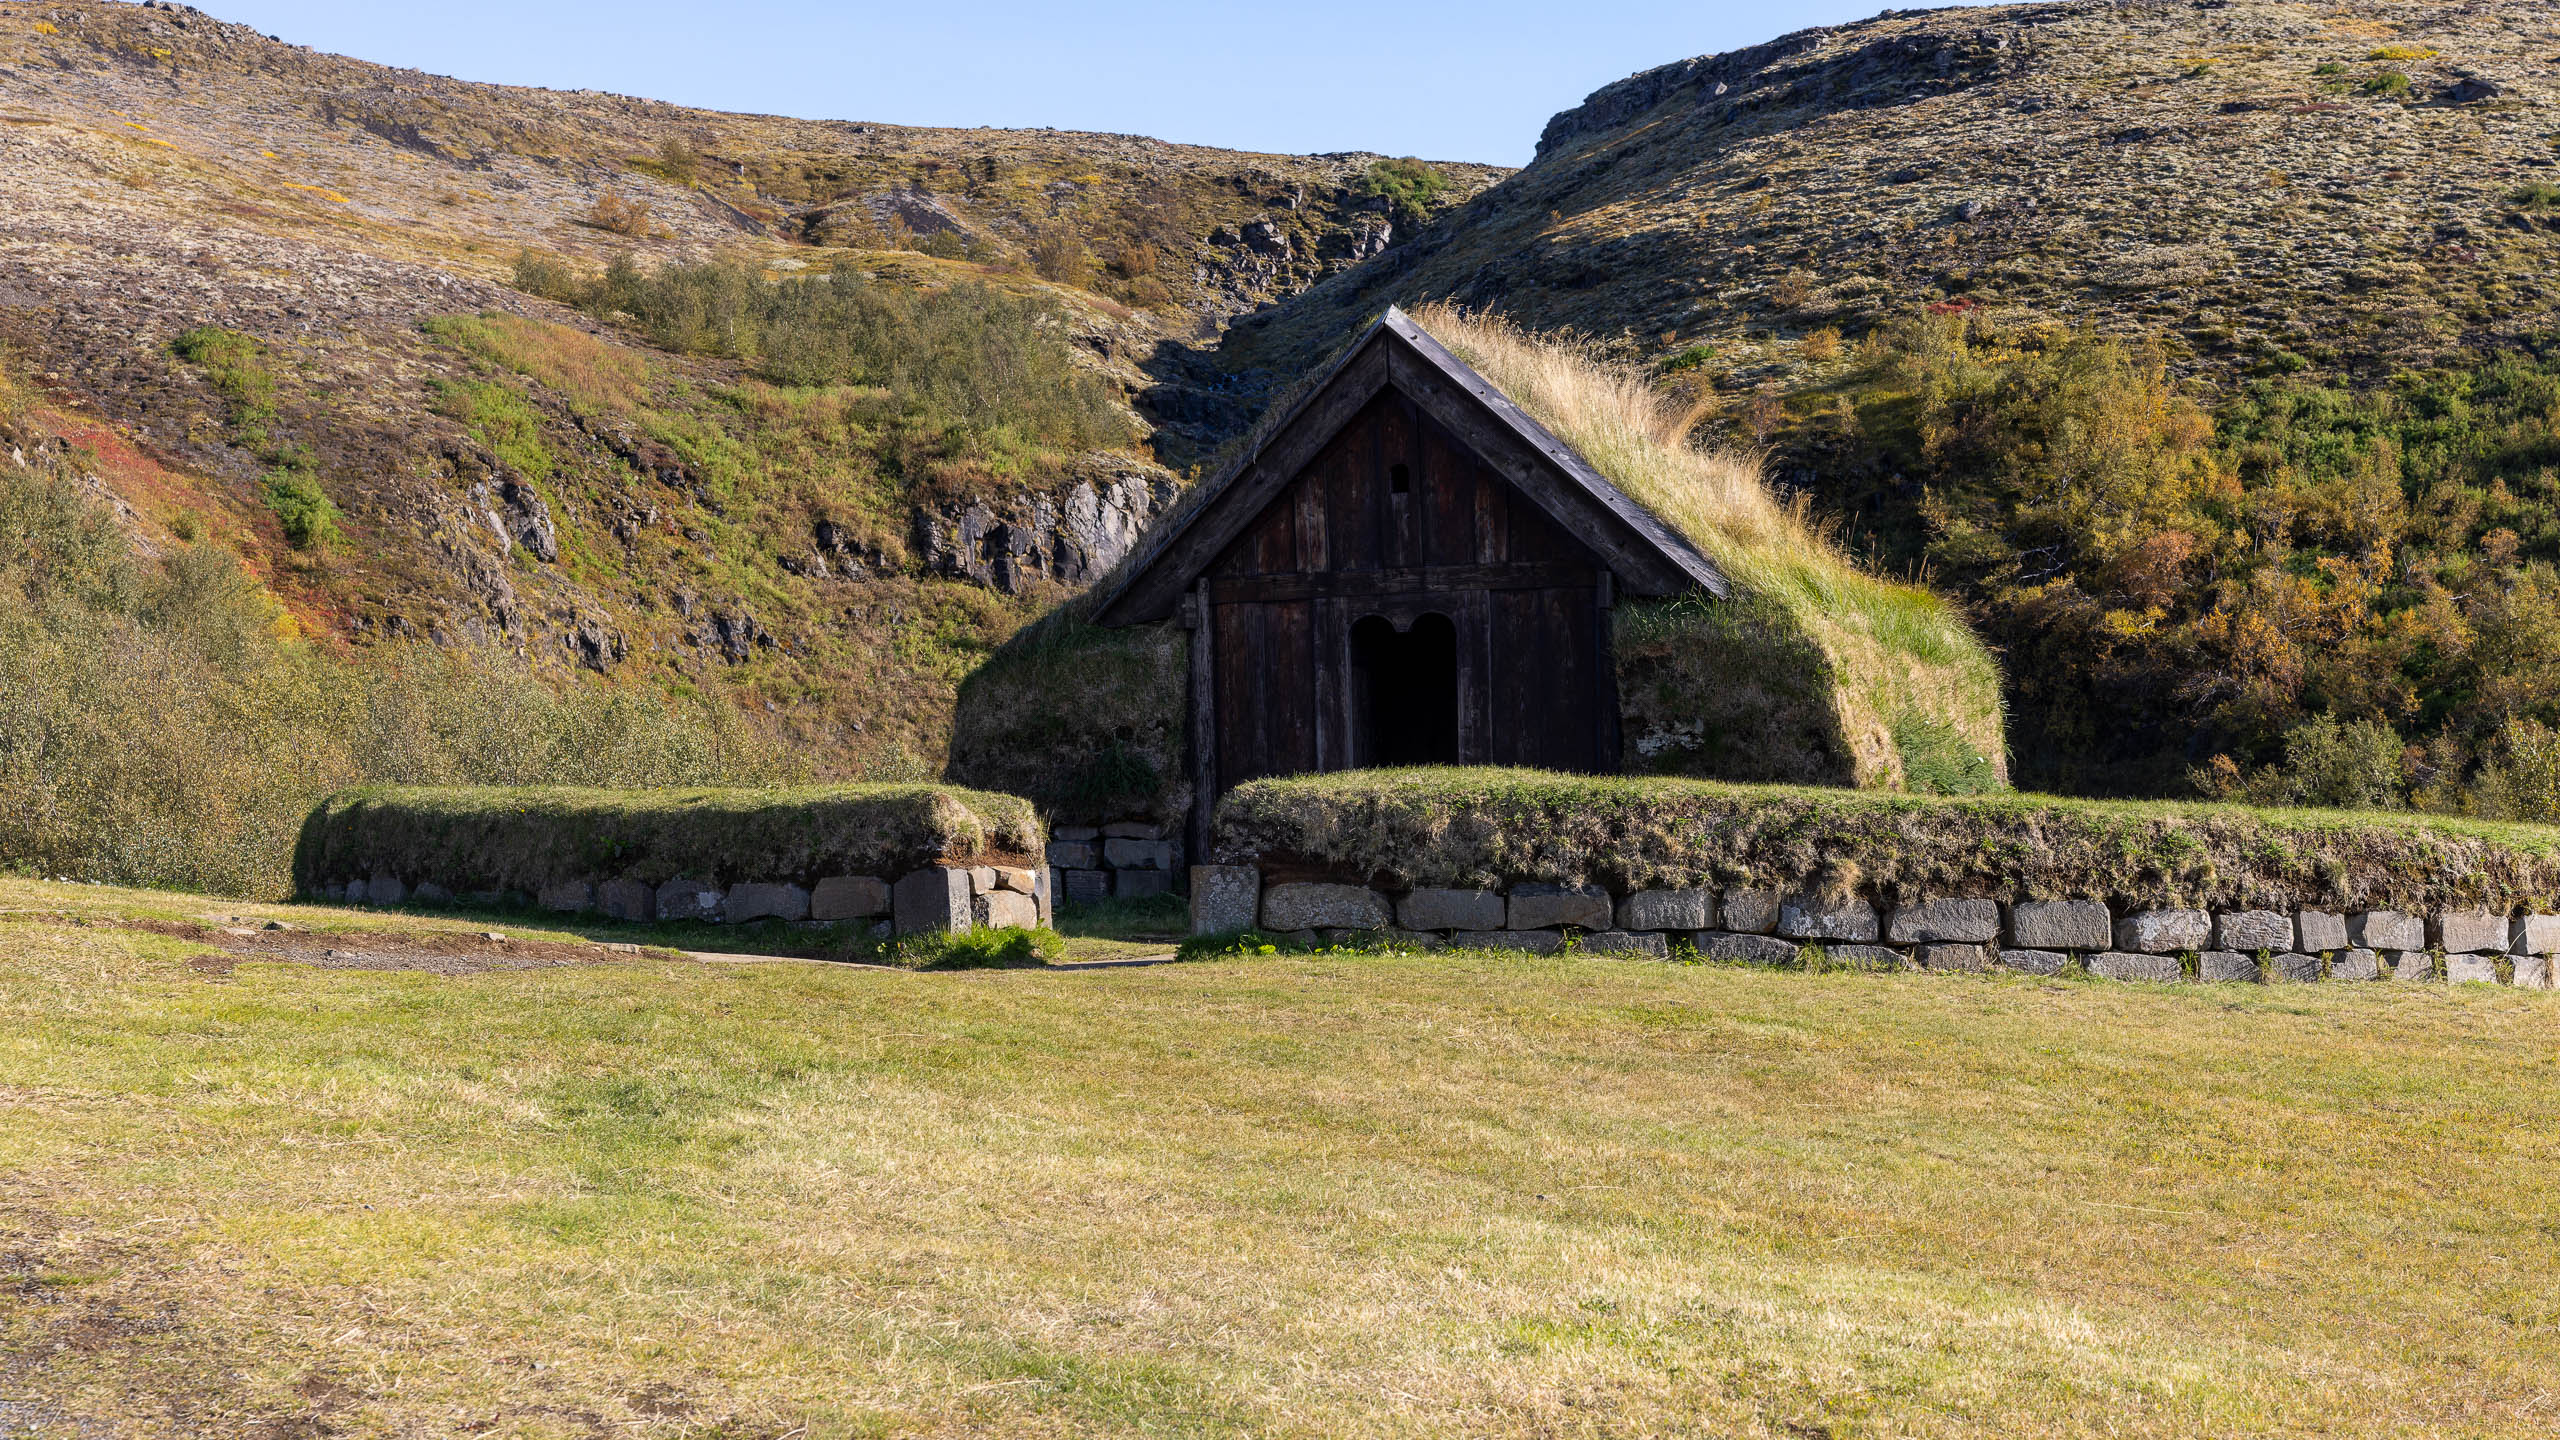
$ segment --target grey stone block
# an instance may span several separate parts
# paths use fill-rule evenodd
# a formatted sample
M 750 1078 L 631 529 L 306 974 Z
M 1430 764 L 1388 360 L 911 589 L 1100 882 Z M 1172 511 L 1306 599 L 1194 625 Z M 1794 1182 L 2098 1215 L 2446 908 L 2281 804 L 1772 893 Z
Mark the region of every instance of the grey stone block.
M 1523 931 L 1571 925 L 1588 930 L 1605 930 L 1613 927 L 1614 907 L 1608 891 L 1595 886 L 1568 886 L 1536 882 L 1512 885 L 1508 898 L 1507 929 Z
M 2212 944 L 2217 950 L 2251 953 L 2259 951 L 2280 951 L 2292 949 L 2295 941 L 2295 925 L 2291 916 L 2267 909 L 2219 913 L 2215 918 Z
M 2296 935 L 2295 948 L 2305 952 L 2322 953 L 2348 948 L 2350 941 L 2346 917 L 2339 913 L 2314 910 L 2301 910 L 2296 913 Z
M 2198 978 L 2203 981 L 2217 983 L 2258 983 L 2262 978 L 2259 964 L 2253 955 L 2233 950 L 2207 950 L 2198 956 Z
M 1054 841 L 1093 842 L 1100 838 L 1101 832 L 1098 828 L 1086 826 L 1052 826 L 1050 832 L 1050 838 Z
M 580 913 L 592 908 L 595 898 L 594 887 L 589 881 L 556 881 L 543 887 L 537 892 L 537 903 L 545 910 L 566 913 Z
M 2513 947 L 2516 952 L 2544 956 L 2560 955 L 2560 916 L 2529 915 L 2516 922 Z
M 2174 955 L 2105 951 L 2086 956 L 2086 965 L 2090 975 L 2117 981 L 2174 982 L 2183 979 L 2181 964 Z
M 892 913 L 891 886 L 883 879 L 867 876 L 821 878 L 811 893 L 809 918 L 829 922 L 865 919 Z
M 1874 907 L 1861 899 L 1835 904 L 1800 895 L 1781 902 L 1777 930 L 1782 937 L 1803 940 L 1833 940 L 1849 942 L 1872 942 L 1880 938 L 1881 926 Z
M 975 924 L 972 875 L 963 867 L 928 866 L 899 879 L 892 888 L 893 925 L 898 934 L 965 932 Z
M 1045 857 L 1048 864 L 1054 867 L 1072 869 L 1086 869 L 1101 868 L 1101 848 L 1091 841 L 1067 841 L 1051 840 L 1046 847 Z
M 2551 968 L 2549 958 L 2540 955 L 2520 954 L 2512 959 L 2512 984 L 2518 988 L 2545 990 L 2552 988 Z
M 1035 893 L 1033 874 L 1030 869 L 1022 867 L 999 866 L 993 868 L 995 889 L 1028 895 Z
M 2447 955 L 2445 963 L 2446 980 L 2451 984 L 2478 983 L 2494 985 L 2500 983 L 2497 955 L 2469 953 Z
M 985 894 L 997 888 L 994 868 L 990 866 L 967 867 L 965 873 L 969 876 L 973 894 Z
M 1795 943 L 1761 934 L 1724 931 L 1700 932 L 1693 941 L 1702 958 L 1723 962 L 1768 965 L 1783 965 L 1793 963 L 1801 948 Z
M 1261 897 L 1262 929 L 1280 931 L 1334 927 L 1357 929 L 1382 929 L 1391 924 L 1394 918 L 1386 897 L 1363 886 L 1322 883 L 1292 883 L 1269 886 Z
M 2004 948 L 1997 952 L 1999 963 L 2003 968 L 2024 973 L 2047 976 L 2060 975 L 2066 966 L 2070 957 L 2066 953 L 2049 950 L 2021 948 Z
M 2266 967 L 2265 979 L 2271 983 L 2306 983 L 2319 981 L 2323 976 L 2323 964 L 2319 956 L 2297 952 L 2283 952 L 2271 956 Z
M 1589 952 L 1624 954 L 1656 959 L 1668 959 L 1670 953 L 1667 939 L 1660 933 L 1612 930 L 1595 932 L 1583 936 L 1579 943 L 1580 948 Z
M 1649 889 L 1634 892 L 1619 900 L 1616 909 L 1618 928 L 1628 931 L 1690 931 L 1711 928 L 1717 925 L 1713 892 L 1705 889 Z
M 1993 950 L 1984 944 L 1954 944 L 1942 943 L 1922 945 L 1917 952 L 1918 961 L 1923 967 L 1933 970 L 1979 973 L 1991 970 L 1993 963 Z
M 1042 865 L 1033 871 L 1033 889 L 1032 893 L 1039 924 L 1043 927 L 1053 926 L 1055 893 L 1054 878 L 1056 870 Z
M 626 877 L 605 882 L 597 890 L 597 904 L 602 913 L 617 920 L 646 921 L 654 919 L 656 910 L 656 892 L 652 887 Z
M 726 892 L 706 882 L 678 878 L 659 886 L 655 898 L 656 917 L 662 921 L 696 920 L 718 922 L 724 917 Z
M 2087 900 L 2017 902 L 2010 907 L 2008 940 L 2012 946 L 2025 950 L 2087 951 L 2108 949 L 2114 945 L 2114 922 L 2109 908 L 2104 902 Z
M 1162 827 L 1153 823 L 1129 821 L 1120 821 L 1103 825 L 1100 833 L 1106 838 L 1148 841 L 1164 839 L 1165 833 Z
M 1397 903 L 1397 917 L 1403 926 L 1417 930 L 1490 930 L 1503 928 L 1507 914 L 1506 900 L 1498 891 L 1476 889 L 1421 888 L 1411 891 Z
M 2416 917 L 2400 911 L 2378 910 L 2358 913 L 2350 919 L 2350 940 L 2354 946 L 2381 951 L 2402 951 L 2423 949 L 2426 945 L 2423 922 Z
M 1068 869 L 1060 872 L 1060 894 L 1070 904 L 1091 904 L 1110 897 L 1111 872 L 1095 869 Z
M 1190 870 L 1192 933 L 1196 935 L 1216 934 L 1255 928 L 1260 915 L 1261 883 L 1257 866 L 1195 866 Z
M 2448 912 L 2437 918 L 2430 927 L 2434 945 L 2448 954 L 2491 954 L 2507 952 L 2511 938 L 2508 916 L 2482 910 Z
M 367 884 L 366 897 L 368 903 L 379 906 L 396 906 L 402 904 L 407 895 L 407 888 L 401 880 L 387 872 L 377 871 Z
M 2000 914 L 1997 902 L 1985 899 L 1941 899 L 1894 909 L 1887 930 L 1888 939 L 1898 944 L 1958 943 L 1987 944 L 2000 938 Z
M 2422 949 L 2397 952 L 2387 952 L 2384 957 L 2391 965 L 2391 978 L 2397 981 L 2424 982 L 2437 978 L 2433 954 Z
M 1103 847 L 1106 864 L 1114 868 L 1127 869 L 1171 870 L 1173 863 L 1173 848 L 1170 843 L 1159 840 L 1112 837 L 1104 840 Z
M 2155 909 L 2132 912 L 2116 923 L 2115 944 L 2118 951 L 2165 955 L 2205 948 L 2211 937 L 2211 917 L 2201 909 Z
M 420 882 L 412 892 L 411 897 L 417 903 L 437 905 L 451 904 L 455 897 L 454 892 L 448 887 L 431 880 Z
M 1127 869 L 1113 872 L 1113 894 L 1119 898 L 1153 898 L 1170 892 L 1173 878 L 1169 871 Z
M 2352 948 L 2335 955 L 2329 964 L 2328 978 L 2333 981 L 2374 981 L 2381 978 L 2382 972 L 2379 956 L 2369 949 Z
M 1037 906 L 1033 897 L 1027 893 L 1005 890 L 997 890 L 972 898 L 972 917 L 975 923 L 987 927 L 1032 929 L 1038 926 Z
M 1880 946 L 1852 943 L 1827 943 L 1822 946 L 1826 960 L 1836 966 L 1858 970 L 1897 971 L 1907 968 L 1910 957 L 1901 951 Z
M 726 914 L 732 924 L 767 918 L 794 922 L 810 918 L 810 893 L 793 883 L 741 882 L 727 891 Z
M 1781 901 L 1778 892 L 1771 889 L 1744 888 L 1725 891 L 1721 899 L 1719 924 L 1725 933 L 1766 935 L 1776 927 Z
M 1563 943 L 1563 931 L 1552 929 L 1492 930 L 1451 932 L 1448 943 L 1453 948 L 1524 951 L 1543 954 L 1557 951 Z

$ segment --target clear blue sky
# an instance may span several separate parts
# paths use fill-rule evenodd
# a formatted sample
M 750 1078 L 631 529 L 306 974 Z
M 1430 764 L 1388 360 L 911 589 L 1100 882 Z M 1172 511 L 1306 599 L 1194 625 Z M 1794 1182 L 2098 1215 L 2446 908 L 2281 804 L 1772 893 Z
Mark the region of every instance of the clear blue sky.
M 1881 0 L 1633 0 L 1528 4 L 1523 0 L 1315 0 L 1253 5 L 1127 0 L 906 0 L 878 5 L 782 0 L 197 0 L 205 10 L 313 48 L 480 81 L 608 90 L 715 109 L 928 125 L 1034 127 L 1141 133 L 1175 141 L 1284 152 L 1359 150 L 1508 164 L 1526 163 L 1545 119 L 1601 85 L 1657 64 L 1757 43 L 1796 29 L 1872 16 Z

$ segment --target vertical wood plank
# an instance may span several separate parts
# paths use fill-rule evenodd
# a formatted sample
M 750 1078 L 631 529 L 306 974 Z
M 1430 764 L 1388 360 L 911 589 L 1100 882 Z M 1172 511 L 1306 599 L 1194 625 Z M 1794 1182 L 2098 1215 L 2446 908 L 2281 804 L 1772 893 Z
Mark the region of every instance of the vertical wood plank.
M 1475 501 L 1476 559 L 1481 563 L 1501 563 L 1511 559 L 1508 534 L 1509 486 L 1469 455 L 1464 462 Z
M 1344 463 L 1331 474 L 1330 568 L 1335 571 L 1365 571 L 1381 568 L 1379 496 L 1385 486 L 1378 472 L 1378 413 L 1387 396 L 1381 396 L 1345 431 Z
M 1317 769 L 1314 645 L 1311 601 L 1275 602 L 1262 607 L 1267 648 L 1264 672 L 1267 689 L 1268 745 L 1265 774 L 1278 775 L 1304 773 Z
M 1380 518 L 1381 565 L 1385 568 L 1405 568 L 1421 563 L 1415 539 L 1415 509 L 1424 501 L 1411 489 L 1419 460 L 1411 403 L 1398 394 L 1380 396 L 1377 447 L 1376 482 L 1381 503 Z M 1407 473 L 1407 493 L 1395 495 L 1391 477 L 1396 466 L 1403 466 Z
M 1613 775 L 1623 770 L 1622 727 L 1614 660 L 1614 587 L 1612 574 L 1603 567 L 1597 576 L 1592 607 L 1592 652 L 1595 658 L 1594 714 L 1595 729 L 1594 772 Z
M 1312 648 L 1314 663 L 1314 770 L 1328 772 L 1351 767 L 1349 717 L 1345 700 L 1346 678 L 1349 662 L 1345 603 L 1337 598 L 1324 598 L 1312 605 Z
M 1187 730 L 1194 795 L 1186 826 L 1187 852 L 1195 863 L 1209 863 L 1214 805 L 1218 796 L 1215 645 L 1216 618 L 1209 597 L 1210 579 L 1205 575 L 1197 582 L 1187 605 L 1191 710 Z

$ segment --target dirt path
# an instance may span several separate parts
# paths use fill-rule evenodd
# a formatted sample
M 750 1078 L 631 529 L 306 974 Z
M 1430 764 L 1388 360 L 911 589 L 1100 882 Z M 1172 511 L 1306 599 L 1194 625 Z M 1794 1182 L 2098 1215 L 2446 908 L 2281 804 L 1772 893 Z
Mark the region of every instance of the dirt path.
M 389 971 L 406 970 L 453 976 L 499 971 L 623 962 L 641 958 L 682 959 L 684 953 L 629 944 L 588 944 L 520 939 L 498 932 L 414 932 L 310 931 L 286 927 L 218 926 L 132 920 L 115 922 L 119 928 L 141 930 L 211 945 L 225 953 L 195 957 L 188 964 L 203 974 L 225 974 L 242 961 L 301 964 L 322 968 Z

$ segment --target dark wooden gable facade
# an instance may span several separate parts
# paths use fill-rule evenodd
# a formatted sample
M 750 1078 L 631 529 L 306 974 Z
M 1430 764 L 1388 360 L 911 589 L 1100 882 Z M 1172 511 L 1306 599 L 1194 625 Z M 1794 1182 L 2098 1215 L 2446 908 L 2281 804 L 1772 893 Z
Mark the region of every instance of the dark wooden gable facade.
M 1585 771 L 1617 769 L 1618 719 L 1607 630 L 1614 597 L 1726 589 L 1712 565 L 1401 314 L 1392 310 L 1247 456 L 1209 485 L 1184 518 L 1160 534 L 1096 613 L 1104 625 L 1181 617 L 1192 630 L 1191 734 L 1196 786 L 1195 841 L 1216 794 L 1257 777 L 1400 764 L 1491 764 Z

